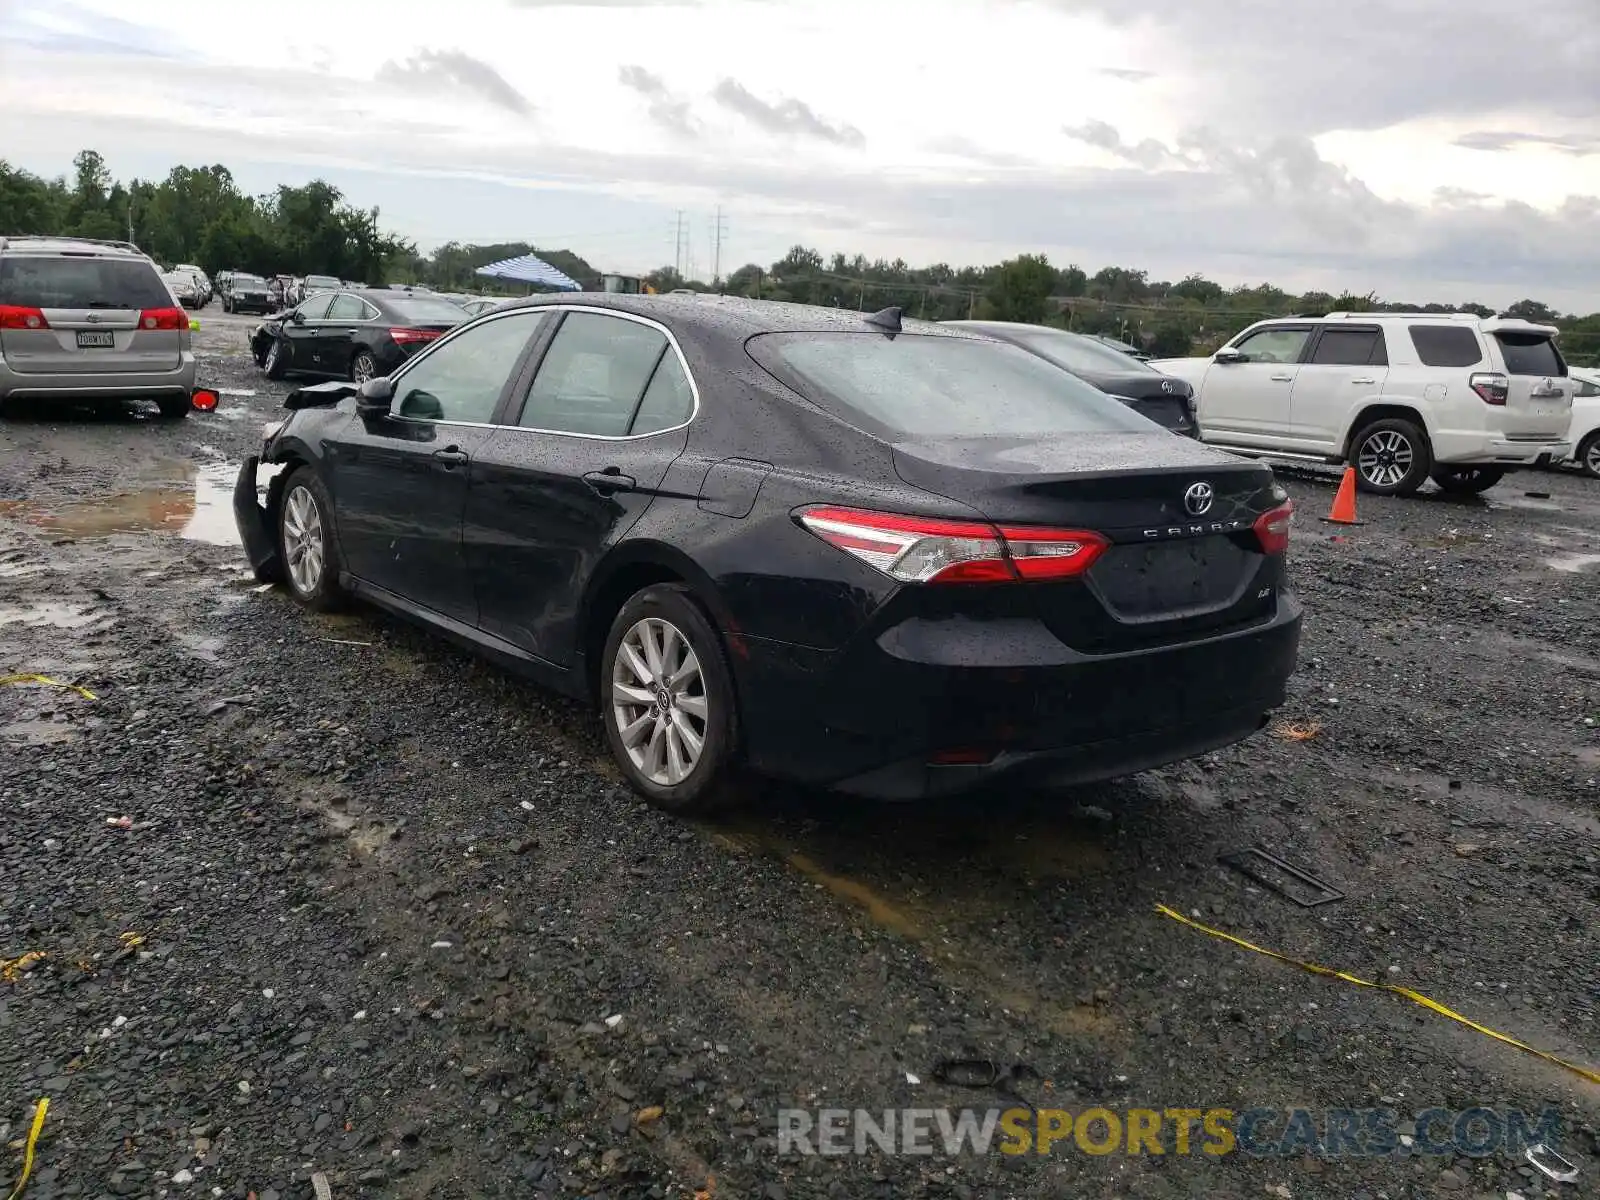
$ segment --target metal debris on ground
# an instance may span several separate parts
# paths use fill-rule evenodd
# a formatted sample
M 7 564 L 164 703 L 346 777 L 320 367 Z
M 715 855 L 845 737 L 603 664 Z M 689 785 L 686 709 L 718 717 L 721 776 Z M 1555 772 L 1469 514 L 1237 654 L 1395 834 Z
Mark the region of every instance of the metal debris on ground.
M 32 1172 L 37 1145 L 44 1126 L 50 1103 L 48 1096 L 38 1099 L 28 1135 L 24 1145 L 24 1158 L 22 1170 L 15 1187 L 8 1195 L 7 1200 L 17 1200 L 22 1194 Z
M 39 674 L 20 673 L 0 676 L 0 686 L 33 684 L 59 688 L 76 692 L 85 699 L 94 700 L 98 698 L 94 693 L 79 685 L 64 682 Z
M 19 956 L 9 959 L 0 959 L 0 979 L 7 983 L 16 983 L 22 974 L 47 957 L 46 953 L 41 951 L 27 951 Z
M 326 1174 L 322 1172 L 316 1172 L 311 1177 L 312 1187 L 317 1200 L 332 1200 L 332 1190 Z
M 1282 722 L 1276 725 L 1273 730 L 1274 734 L 1282 739 L 1292 741 L 1308 741 L 1317 737 L 1322 730 L 1321 723 L 1314 721 L 1303 723 Z
M 1525 1157 L 1528 1163 L 1554 1181 L 1561 1183 L 1572 1183 L 1577 1181 L 1580 1172 L 1577 1166 L 1546 1145 L 1541 1143 L 1525 1149 Z
M 1155 909 L 1160 914 L 1215 938 L 1317 975 L 1340 980 L 1356 986 L 1392 993 L 1487 1036 L 1573 1073 L 1590 1083 L 1600 1084 L 1600 1072 L 1568 1061 L 1476 1022 L 1416 991 L 1399 985 L 1375 982 L 1342 971 L 1301 960 L 1254 944 L 1227 932 L 1207 926 L 1164 905 L 1158 904 Z M 1547 1150 L 1548 1157 L 1560 1157 Z
M 1040 1078 L 1039 1073 L 1026 1064 L 1016 1063 L 1007 1067 L 993 1060 L 975 1059 L 945 1059 L 935 1064 L 931 1077 L 937 1082 L 950 1086 L 979 1090 L 991 1090 L 1036 1114 L 1036 1106 L 1016 1090 L 1016 1085 L 1023 1080 Z
M 1246 876 L 1267 889 L 1305 908 L 1310 908 L 1345 899 L 1344 893 L 1284 859 L 1258 846 L 1254 846 L 1220 855 L 1218 861 Z M 1269 873 L 1269 868 L 1311 892 L 1310 896 L 1299 894 Z
M 324 638 L 317 638 L 316 640 L 328 644 L 358 647 L 365 647 L 369 648 L 374 644 L 370 642 L 342 639 Z

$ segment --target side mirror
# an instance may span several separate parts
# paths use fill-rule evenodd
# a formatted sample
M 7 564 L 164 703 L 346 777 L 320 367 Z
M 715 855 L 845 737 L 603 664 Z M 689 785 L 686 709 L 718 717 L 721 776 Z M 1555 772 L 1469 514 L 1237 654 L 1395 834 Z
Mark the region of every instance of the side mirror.
M 294 324 L 299 325 L 305 323 L 305 316 L 297 309 L 290 313 L 290 321 Z
M 356 397 L 357 413 L 363 415 L 387 415 L 391 410 L 395 389 L 393 381 L 386 377 L 376 377 L 363 382 L 357 390 Z
M 1229 347 L 1218 350 L 1212 358 L 1215 363 L 1224 365 L 1244 363 L 1248 360 L 1248 356 L 1237 349 Z

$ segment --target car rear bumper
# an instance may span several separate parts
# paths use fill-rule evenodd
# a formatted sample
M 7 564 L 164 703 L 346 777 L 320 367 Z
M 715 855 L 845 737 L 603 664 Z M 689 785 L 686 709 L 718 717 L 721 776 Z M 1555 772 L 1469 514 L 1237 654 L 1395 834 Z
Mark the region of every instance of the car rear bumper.
M 1556 461 L 1573 453 L 1570 441 L 1564 433 L 1540 440 L 1474 437 L 1446 434 L 1437 435 L 1433 440 L 1435 462 L 1445 465 L 1464 464 L 1484 465 L 1489 464 L 1513 466 Z
M 1271 619 L 1250 628 L 1135 652 L 1089 655 L 1071 651 L 1035 622 L 962 622 L 920 631 L 916 638 L 885 636 L 838 652 L 826 652 L 736 635 L 729 638 L 741 706 L 745 753 L 756 770 L 878 799 L 913 799 L 964 791 L 1002 779 L 1028 785 L 1058 785 L 1112 778 L 1181 760 L 1242 740 L 1261 727 L 1269 711 L 1281 704 L 1296 661 L 1301 627 L 1301 606 L 1285 591 Z
M 193 393 L 196 385 L 196 361 L 191 352 L 184 352 L 180 366 L 168 371 L 127 373 L 114 372 L 31 374 L 18 373 L 0 359 L 0 398 L 98 398 L 113 399 L 159 397 Z

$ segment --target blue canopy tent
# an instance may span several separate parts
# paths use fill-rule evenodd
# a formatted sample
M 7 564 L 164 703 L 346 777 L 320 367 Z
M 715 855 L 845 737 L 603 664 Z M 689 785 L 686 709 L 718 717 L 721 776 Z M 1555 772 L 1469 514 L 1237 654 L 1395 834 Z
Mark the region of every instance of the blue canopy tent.
M 582 285 L 536 256 L 529 254 L 498 261 L 476 269 L 475 275 L 491 278 L 537 285 L 562 290 L 582 291 Z

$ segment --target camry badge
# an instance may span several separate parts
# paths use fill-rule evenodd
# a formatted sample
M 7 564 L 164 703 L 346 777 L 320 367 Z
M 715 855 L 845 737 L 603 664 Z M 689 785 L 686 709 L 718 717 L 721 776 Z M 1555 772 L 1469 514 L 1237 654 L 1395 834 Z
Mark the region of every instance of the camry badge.
M 1184 503 L 1186 511 L 1192 516 L 1200 516 L 1209 511 L 1212 506 L 1214 495 L 1213 487 L 1209 483 L 1201 481 L 1190 485 L 1184 495 Z

